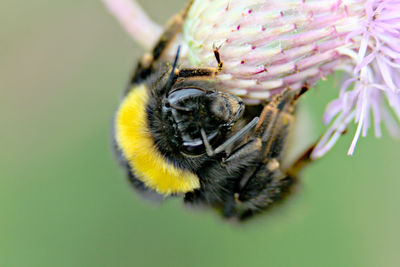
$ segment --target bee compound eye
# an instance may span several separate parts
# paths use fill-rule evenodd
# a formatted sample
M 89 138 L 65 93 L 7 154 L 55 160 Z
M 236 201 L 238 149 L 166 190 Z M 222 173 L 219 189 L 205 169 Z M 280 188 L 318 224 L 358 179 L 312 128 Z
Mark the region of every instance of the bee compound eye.
M 209 110 L 217 117 L 224 122 L 228 123 L 232 123 L 236 121 L 242 115 L 244 111 L 244 107 L 243 103 L 240 98 L 236 97 L 236 96 L 224 93 L 217 93 L 212 99 L 209 106 Z
M 180 103 L 189 98 L 197 97 L 205 94 L 205 91 L 199 88 L 178 88 L 180 89 L 173 90 L 167 97 L 168 101 L 167 102 L 172 106 L 176 105 L 179 103 Z

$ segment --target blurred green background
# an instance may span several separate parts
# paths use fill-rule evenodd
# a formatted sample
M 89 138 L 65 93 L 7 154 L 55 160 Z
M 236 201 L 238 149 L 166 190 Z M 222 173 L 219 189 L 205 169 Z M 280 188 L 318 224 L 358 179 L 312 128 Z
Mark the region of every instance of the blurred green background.
M 0 6 L 0 105 L 1 127 L 0 150 L 0 266 L 242 266 L 400 266 L 400 222 L 399 205 L 400 201 L 399 156 L 400 143 L 391 139 L 388 133 L 381 139 L 375 139 L 371 130 L 369 138 L 361 138 L 354 157 L 345 156 L 355 129 L 353 128 L 326 157 L 306 169 L 298 193 L 283 205 L 245 225 L 237 225 L 224 222 L 212 211 L 190 210 L 184 207 L 179 199 L 170 199 L 158 206 L 143 200 L 133 192 L 113 157 L 110 147 L 110 132 L 111 118 L 135 62 L 143 51 L 125 33 L 113 17 L 108 14 L 100 1 L 54 1 L 46 0 L 24 1 L 2 0 Z M 330 79 L 305 97 L 315 116 L 316 133 L 322 132 L 321 113 L 328 100 L 337 94 L 334 79 Z M 184 0 L 140 2 L 160 25 L 183 6 Z

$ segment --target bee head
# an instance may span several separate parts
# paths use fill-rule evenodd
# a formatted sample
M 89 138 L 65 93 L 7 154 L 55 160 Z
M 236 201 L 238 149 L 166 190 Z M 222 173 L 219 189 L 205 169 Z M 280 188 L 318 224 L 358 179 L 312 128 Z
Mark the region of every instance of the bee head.
M 205 153 L 205 146 L 201 131 L 204 131 L 208 142 L 213 146 L 219 145 L 234 124 L 242 115 L 244 111 L 244 106 L 241 99 L 233 95 L 219 92 L 212 88 L 212 84 L 202 81 L 193 81 L 191 82 L 185 81 L 178 84 L 165 96 L 162 106 L 162 116 L 165 121 L 169 121 L 173 124 L 174 134 L 176 137 L 182 153 L 193 155 L 199 155 Z
M 239 124 L 237 123 L 243 116 L 245 106 L 240 98 L 231 94 L 220 92 L 215 77 L 215 70 L 205 68 L 191 69 L 178 69 L 177 64 L 179 53 L 179 48 L 173 66 L 166 64 L 162 64 L 153 78 L 147 81 L 147 86 L 150 90 L 150 97 L 146 109 L 149 128 L 158 151 L 172 163 L 180 168 L 195 170 L 203 160 L 210 159 L 206 156 L 214 156 L 212 150 L 220 145 L 230 137 Z

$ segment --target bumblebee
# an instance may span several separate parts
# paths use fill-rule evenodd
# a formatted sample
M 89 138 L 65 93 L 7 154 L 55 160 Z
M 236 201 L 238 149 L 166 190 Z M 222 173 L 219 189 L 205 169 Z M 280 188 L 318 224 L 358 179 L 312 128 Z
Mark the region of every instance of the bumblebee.
M 179 59 L 179 48 L 173 63 L 162 61 L 162 55 L 177 33 L 181 31 L 188 8 L 172 19 L 150 55 L 146 54 L 138 64 L 127 90 L 116 114 L 114 125 L 114 139 L 115 149 L 127 171 L 130 182 L 143 194 L 154 197 L 171 195 L 182 196 L 186 204 L 210 206 L 218 210 L 226 218 L 244 219 L 265 210 L 288 194 L 296 183 L 299 170 L 310 160 L 311 149 L 307 152 L 289 168 L 283 168 L 282 163 L 289 132 L 294 119 L 295 107 L 299 96 L 305 92 L 307 88 L 297 91 L 288 89 L 277 95 L 273 96 L 263 105 L 253 106 L 246 106 L 240 98 L 232 94 L 221 92 L 216 77 L 223 66 L 216 48 L 214 52 L 218 63 L 218 68 L 180 68 L 178 63 Z

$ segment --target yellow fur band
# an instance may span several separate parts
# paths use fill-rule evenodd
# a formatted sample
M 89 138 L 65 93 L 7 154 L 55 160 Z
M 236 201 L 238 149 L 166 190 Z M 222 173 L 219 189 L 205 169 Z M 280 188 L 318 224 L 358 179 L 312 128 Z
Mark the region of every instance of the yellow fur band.
M 161 194 L 168 195 L 172 193 L 186 193 L 200 187 L 199 179 L 196 175 L 189 171 L 178 169 L 170 163 L 166 161 L 154 145 L 154 141 L 147 124 L 146 111 L 145 111 L 149 96 L 148 90 L 145 85 L 140 85 L 132 89 L 122 102 L 117 114 L 115 124 L 116 141 L 123 154 L 128 161 L 134 175 L 148 187 L 156 191 Z

